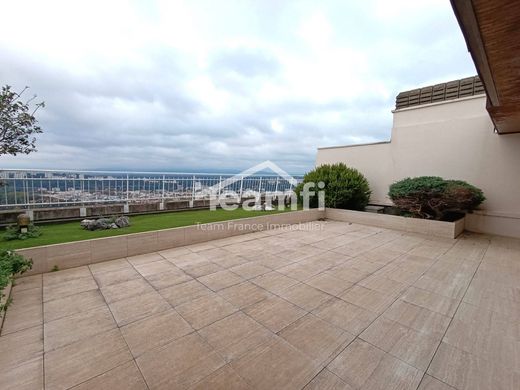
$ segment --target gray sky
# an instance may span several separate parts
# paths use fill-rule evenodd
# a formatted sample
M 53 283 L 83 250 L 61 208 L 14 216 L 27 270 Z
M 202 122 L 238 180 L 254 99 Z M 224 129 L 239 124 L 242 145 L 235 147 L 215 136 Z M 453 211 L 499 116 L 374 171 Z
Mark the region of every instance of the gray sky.
M 0 157 L 0 168 L 117 169 L 183 171 L 240 170 L 269 158 L 289 172 L 300 173 L 313 167 L 317 147 L 378 141 L 390 138 L 394 98 L 400 91 L 477 74 L 448 0 L 343 0 L 333 1 L 275 0 L 97 1 L 19 1 L 2 3 L 2 30 L 11 32 L 0 34 L 0 82 L 18 90 L 27 85 L 46 102 L 46 108 L 37 114 L 45 133 L 38 138 L 38 152 L 28 156 Z

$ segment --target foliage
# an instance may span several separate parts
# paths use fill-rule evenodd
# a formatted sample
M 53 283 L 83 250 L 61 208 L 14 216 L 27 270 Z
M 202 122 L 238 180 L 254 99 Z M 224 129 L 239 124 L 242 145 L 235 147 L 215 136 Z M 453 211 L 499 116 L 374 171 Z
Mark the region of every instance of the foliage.
M 0 299 L 4 297 L 3 291 L 8 284 L 13 281 L 14 275 L 18 274 L 22 274 L 28 270 L 32 268 L 32 260 L 27 259 L 21 255 L 9 250 L 0 250 Z M 4 304 L 0 304 L 0 312 L 4 312 L 10 302 L 9 300 Z
M 463 181 L 457 180 L 445 180 L 440 177 L 430 176 L 421 176 L 423 177 L 407 178 L 390 185 L 389 196 L 397 207 L 415 217 L 440 220 L 446 219 L 450 213 L 462 213 L 472 211 L 482 203 L 485 199 L 483 192 L 479 189 Z
M 315 195 L 310 197 L 310 207 L 318 207 L 318 190 L 317 186 L 319 182 L 324 182 L 325 200 L 325 207 L 358 210 L 364 210 L 369 201 L 371 193 L 368 182 L 364 176 L 354 168 L 348 168 L 344 163 L 331 164 L 322 165 L 304 175 L 303 181 L 295 190 L 299 198 L 301 198 L 304 184 L 312 182 L 315 183 L 315 187 L 311 189 L 315 192 Z
M 22 233 L 17 225 L 11 225 L 7 227 L 3 236 L 6 241 L 17 240 L 25 240 L 31 238 L 35 238 L 41 236 L 41 232 L 40 228 L 31 223 L 28 227 L 27 233 Z
M 10 154 L 11 155 L 16 155 L 20 153 L 28 154 L 36 150 L 34 135 L 42 132 L 34 115 L 38 109 L 44 107 L 44 102 L 36 103 L 31 108 L 31 102 L 37 97 L 34 96 L 26 101 L 21 101 L 21 96 L 29 87 L 24 88 L 20 93 L 13 92 L 10 86 L 7 85 L 2 87 L 0 95 L 0 155 Z

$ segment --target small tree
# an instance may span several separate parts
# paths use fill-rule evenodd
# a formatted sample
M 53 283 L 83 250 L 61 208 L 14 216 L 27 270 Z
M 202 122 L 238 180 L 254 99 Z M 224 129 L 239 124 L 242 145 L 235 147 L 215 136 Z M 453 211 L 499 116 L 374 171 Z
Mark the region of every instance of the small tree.
M 324 182 L 325 200 L 325 207 L 358 210 L 364 210 L 369 201 L 371 192 L 367 180 L 360 172 L 353 168 L 348 167 L 343 163 L 325 164 L 320 166 L 305 174 L 303 181 L 295 190 L 300 199 L 303 186 L 307 183 L 311 182 L 316 185 L 320 182 Z M 318 207 L 318 197 L 317 192 L 314 196 L 310 197 L 310 207 Z M 315 187 L 315 191 L 319 190 Z
M 2 87 L 0 95 L 0 155 L 10 154 L 15 156 L 20 153 L 24 154 L 28 154 L 36 150 L 35 144 L 36 140 L 34 135 L 42 132 L 35 117 L 37 110 L 44 107 L 44 102 L 31 104 L 37 96 L 35 95 L 24 102 L 21 99 L 23 93 L 27 91 L 29 87 L 25 87 L 20 93 L 13 92 L 10 86 L 7 85 Z

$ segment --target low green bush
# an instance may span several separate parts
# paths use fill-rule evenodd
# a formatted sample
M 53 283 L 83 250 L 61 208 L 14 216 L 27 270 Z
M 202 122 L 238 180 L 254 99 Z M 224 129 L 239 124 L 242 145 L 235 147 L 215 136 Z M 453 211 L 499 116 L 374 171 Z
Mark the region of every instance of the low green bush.
M 430 219 L 443 220 L 447 218 L 449 214 L 470 212 L 479 206 L 485 199 L 483 192 L 478 188 L 460 180 L 446 180 L 440 177 L 430 176 L 421 176 L 423 177 L 406 178 L 391 185 L 388 194 L 396 206 L 400 209 L 414 217 Z
M 5 232 L 3 236 L 6 241 L 17 240 L 23 240 L 31 238 L 39 237 L 42 233 L 41 234 L 40 228 L 31 223 L 28 227 L 28 231 L 26 233 L 22 233 L 17 225 L 11 225 L 6 227 Z
M 323 182 L 324 184 L 323 190 L 325 193 L 325 207 L 346 209 L 359 210 L 364 210 L 369 201 L 371 193 L 368 182 L 364 176 L 356 169 L 347 167 L 344 163 L 331 164 L 322 165 L 304 175 L 303 181 L 296 189 L 297 196 L 301 199 L 304 184 L 311 182 L 316 184 L 312 190 L 316 193 L 310 199 L 310 207 L 318 207 L 318 192 L 321 188 L 317 188 L 318 183 Z
M 32 268 L 32 260 L 27 259 L 23 256 L 12 251 L 2 249 L 4 250 L 0 250 L 0 299 L 4 298 L 4 290 L 7 285 L 12 282 L 16 274 L 22 274 Z M 0 314 L 5 311 L 10 302 L 8 299 L 4 304 L 0 304 Z

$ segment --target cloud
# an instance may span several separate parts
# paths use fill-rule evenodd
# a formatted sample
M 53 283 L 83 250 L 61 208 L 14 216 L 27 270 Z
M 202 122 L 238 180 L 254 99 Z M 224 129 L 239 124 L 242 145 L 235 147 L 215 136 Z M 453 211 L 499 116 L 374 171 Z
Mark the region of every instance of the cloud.
M 387 2 L 380 0 L 362 2 L 328 1 L 243 1 L 162 1 L 140 2 L 128 0 L 77 2 L 59 1 L 23 1 L 6 3 L 3 8 L 3 29 L 15 33 L 0 35 L 1 64 L 0 80 L 20 90 L 26 84 L 47 103 L 39 117 L 44 133 L 38 137 L 38 152 L 28 156 L 0 157 L 0 167 L 27 168 L 162 170 L 241 170 L 269 158 L 291 172 L 302 172 L 311 168 L 314 163 L 317 147 L 384 140 L 389 139 L 392 120 L 390 111 L 398 91 L 475 74 L 475 70 L 448 2 L 436 0 Z

